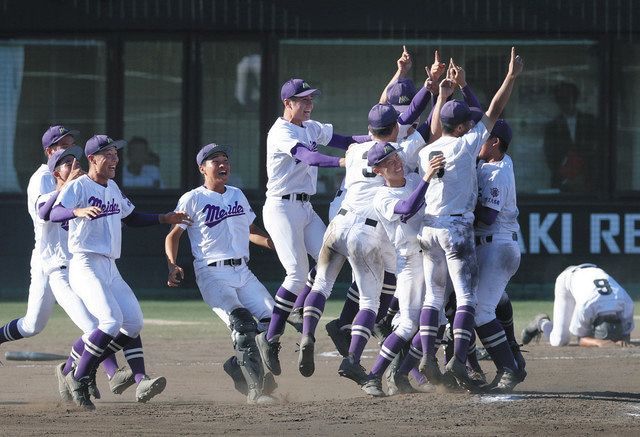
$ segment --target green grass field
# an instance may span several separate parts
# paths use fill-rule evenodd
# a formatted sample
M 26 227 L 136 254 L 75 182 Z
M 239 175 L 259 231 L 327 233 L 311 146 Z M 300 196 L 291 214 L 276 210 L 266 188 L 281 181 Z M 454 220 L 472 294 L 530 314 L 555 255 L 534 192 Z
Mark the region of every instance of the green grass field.
M 226 334 L 226 328 L 202 300 L 172 300 L 168 301 L 148 300 L 142 300 L 141 304 L 146 322 L 144 330 L 146 335 L 153 335 L 157 333 L 161 335 L 179 334 L 211 335 Z M 517 332 L 537 314 L 541 312 L 552 314 L 553 302 L 549 301 L 513 301 L 515 323 Z M 56 306 L 48 325 L 43 334 L 47 336 L 52 335 L 56 336 L 66 333 L 72 334 L 74 329 L 69 319 L 60 307 Z M 3 324 L 15 318 L 23 316 L 26 309 L 26 302 L 14 302 L 0 302 L 0 323 Z M 339 300 L 331 300 L 327 302 L 324 318 L 327 321 L 338 316 L 343 302 Z

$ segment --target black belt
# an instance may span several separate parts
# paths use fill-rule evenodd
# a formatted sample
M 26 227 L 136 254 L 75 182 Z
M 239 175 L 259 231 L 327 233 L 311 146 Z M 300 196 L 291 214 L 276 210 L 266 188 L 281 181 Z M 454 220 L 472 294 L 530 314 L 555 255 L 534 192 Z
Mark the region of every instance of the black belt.
M 311 196 L 309 194 L 305 193 L 296 193 L 292 194 L 283 195 L 281 199 L 290 200 L 290 199 L 305 202 L 309 201 Z
M 213 266 L 217 267 L 226 265 L 227 266 L 238 266 L 242 265 L 243 259 L 225 259 L 227 260 L 216 261 L 209 263 L 208 266 Z
M 459 217 L 463 216 L 463 214 L 450 214 L 451 217 Z
M 336 193 L 335 197 L 340 197 L 342 195 L 343 191 L 344 190 L 338 189 Z
M 489 235 L 484 237 L 477 236 L 475 237 L 475 241 L 476 245 L 478 245 L 483 244 L 483 240 L 484 238 L 484 243 L 490 243 L 494 240 L 492 235 Z M 512 240 L 514 241 L 518 241 L 517 234 L 516 232 L 512 233 Z
M 378 222 L 375 220 L 368 218 L 366 218 L 364 223 L 367 225 L 374 227 L 376 227 Z M 339 215 L 341 215 L 345 216 L 348 212 L 348 211 L 344 209 L 340 209 L 338 212 Z

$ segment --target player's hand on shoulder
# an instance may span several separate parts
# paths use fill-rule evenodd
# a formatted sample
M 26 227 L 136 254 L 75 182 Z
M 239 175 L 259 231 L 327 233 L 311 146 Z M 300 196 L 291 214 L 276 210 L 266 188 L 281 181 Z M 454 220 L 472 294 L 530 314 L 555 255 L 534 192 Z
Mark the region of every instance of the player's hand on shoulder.
M 178 287 L 181 283 L 184 278 L 184 273 L 183 269 L 179 266 L 175 264 L 169 264 L 169 271 L 167 283 L 168 287 Z
M 97 217 L 101 214 L 102 210 L 99 206 L 89 206 L 82 208 L 77 208 L 73 210 L 74 215 L 77 217 L 93 219 Z
M 509 66 L 509 72 L 508 74 L 515 77 L 521 73 L 523 69 L 524 65 L 524 61 L 521 56 L 516 54 L 516 50 L 514 46 L 511 49 L 511 56 Z
M 180 224 L 191 225 L 193 222 L 190 216 L 186 212 L 182 211 L 173 211 L 168 213 L 160 215 L 160 223 L 167 224 Z

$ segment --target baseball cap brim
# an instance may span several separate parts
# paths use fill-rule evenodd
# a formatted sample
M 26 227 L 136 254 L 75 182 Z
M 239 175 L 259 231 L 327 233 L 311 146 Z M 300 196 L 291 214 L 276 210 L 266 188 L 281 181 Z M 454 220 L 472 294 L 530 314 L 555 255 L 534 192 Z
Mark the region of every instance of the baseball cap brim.
M 208 158 L 212 157 L 213 155 L 221 153 L 227 155 L 225 156 L 229 157 L 231 152 L 231 148 L 225 145 L 216 145 L 218 146 L 214 147 L 201 157 L 201 158 L 198 163 L 200 165 L 205 162 Z
M 291 97 L 303 97 L 311 95 L 320 95 L 322 94 L 320 90 L 316 89 L 309 89 L 302 92 L 296 94 Z
M 54 144 L 58 142 L 63 138 L 67 136 L 72 136 L 76 138 L 77 138 L 79 134 L 79 131 L 77 130 L 70 130 L 58 138 L 57 139 L 54 143 L 52 143 L 45 147 L 46 148 L 50 147 Z
M 372 166 L 377 166 L 384 162 L 385 160 L 399 152 L 399 149 L 395 149 L 394 151 L 390 153 L 379 159 L 373 163 L 372 162 Z
M 111 149 L 109 148 L 121 149 L 126 146 L 127 142 L 128 141 L 122 140 L 118 140 L 110 143 L 106 146 L 99 149 L 91 153 L 86 155 L 88 158 L 88 156 L 97 154 L 106 150 Z
M 83 155 L 82 149 L 78 146 L 74 146 L 68 148 L 64 150 L 60 153 L 56 152 L 51 158 L 55 157 L 55 162 L 51 159 L 47 164 L 52 174 L 55 169 L 60 161 L 61 161 L 68 156 L 73 156 L 76 160 L 80 160 Z

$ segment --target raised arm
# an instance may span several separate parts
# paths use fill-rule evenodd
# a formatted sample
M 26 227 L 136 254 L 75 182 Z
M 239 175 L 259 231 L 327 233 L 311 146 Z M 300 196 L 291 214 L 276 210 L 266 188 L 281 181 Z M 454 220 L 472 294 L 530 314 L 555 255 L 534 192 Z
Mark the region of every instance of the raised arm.
M 179 244 L 180 239 L 184 231 L 181 227 L 173 225 L 165 240 L 165 253 L 167 258 L 168 268 L 168 276 L 167 285 L 170 287 L 178 287 L 184 278 L 184 271 L 176 262 L 178 254 Z
M 412 60 L 410 55 L 405 46 L 403 44 L 403 52 L 401 56 L 397 61 L 397 70 L 387 85 L 384 87 L 379 100 L 379 104 L 383 104 L 387 103 L 387 88 L 392 84 L 397 81 L 401 78 L 406 77 L 408 72 L 412 65 Z
M 449 79 L 444 79 L 440 84 L 439 95 L 433 110 L 432 112 L 431 131 L 431 138 L 426 142 L 428 143 L 432 142 L 439 138 L 442 134 L 442 125 L 440 117 L 440 111 L 442 107 L 449 97 L 453 92 L 453 82 Z
M 523 71 L 524 62 L 520 55 L 516 55 L 515 47 L 511 47 L 511 57 L 507 74 L 501 86 L 493 98 L 488 110 L 482 118 L 482 121 L 488 131 L 491 131 L 496 121 L 499 117 L 504 109 L 510 97 L 516 78 Z

